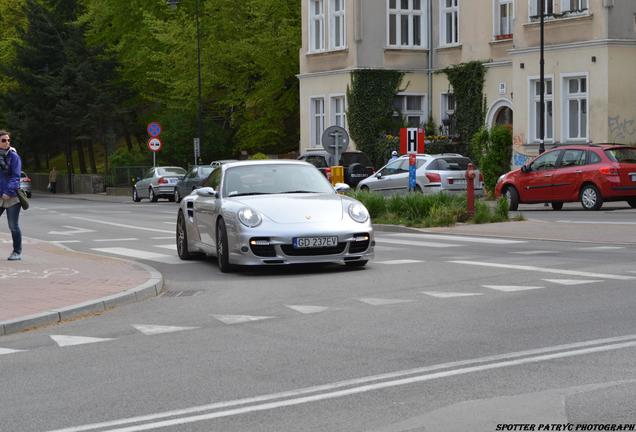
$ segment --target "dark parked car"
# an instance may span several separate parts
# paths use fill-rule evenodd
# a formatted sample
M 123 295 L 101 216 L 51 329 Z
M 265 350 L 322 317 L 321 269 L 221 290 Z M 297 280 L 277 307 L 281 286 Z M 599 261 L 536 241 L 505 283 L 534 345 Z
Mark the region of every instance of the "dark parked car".
M 587 210 L 599 210 L 605 201 L 627 201 L 632 208 L 636 208 L 636 147 L 631 147 L 616 145 L 592 145 L 572 145 L 560 147 L 544 153 L 522 167 L 501 176 L 497 182 L 496 196 L 506 196 L 511 210 L 517 210 L 519 203 L 538 203 L 551 202 L 553 210 L 560 210 L 565 202 L 573 202 L 580 201 L 583 208 Z
M 28 198 L 31 198 L 32 192 L 32 181 L 30 177 L 23 171 L 21 172 L 20 181 L 20 188 L 24 191 Z
M 198 165 L 191 168 L 185 176 L 185 177 L 177 182 L 174 192 L 174 197 L 176 202 L 180 202 L 182 198 L 190 194 L 192 191 L 201 186 L 201 184 L 211 173 L 216 167 L 211 165 Z
M 354 189 L 360 181 L 370 176 L 375 172 L 374 168 L 367 155 L 360 151 L 345 151 L 340 156 L 340 164 L 344 169 L 344 182 Z M 335 165 L 334 157 L 322 148 L 310 149 L 297 158 L 311 164 L 318 168 L 327 178 L 331 180 L 331 166 Z

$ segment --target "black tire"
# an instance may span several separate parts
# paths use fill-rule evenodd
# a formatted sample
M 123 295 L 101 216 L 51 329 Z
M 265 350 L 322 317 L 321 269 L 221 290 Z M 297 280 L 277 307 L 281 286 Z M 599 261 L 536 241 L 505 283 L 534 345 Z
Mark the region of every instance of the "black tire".
M 367 264 L 368 260 L 359 260 L 355 261 L 349 261 L 345 262 L 345 265 L 348 267 L 357 268 L 361 268 L 365 266 Z
M 414 188 L 414 192 L 419 194 L 423 194 L 423 191 L 419 185 L 416 185 L 415 190 Z
M 229 252 L 227 232 L 225 224 L 221 218 L 217 224 L 216 233 L 216 239 L 217 261 L 219 269 L 223 273 L 228 273 L 232 271 L 232 267 L 229 262 Z
M 169 202 L 175 202 L 175 198 L 174 194 L 168 197 Z
M 510 211 L 514 211 L 518 210 L 519 200 L 519 198 L 517 190 L 512 186 L 507 186 L 505 190 L 504 191 L 504 195 L 508 202 L 508 206 Z
M 157 202 L 158 198 L 158 197 L 155 193 L 153 188 L 151 186 L 149 189 L 149 198 L 151 202 Z
M 133 187 L 132 194 L 132 200 L 135 202 L 140 202 L 141 200 L 135 187 Z
M 182 198 L 177 188 L 175 188 L 174 199 L 177 203 L 180 203 L 182 199 Z
M 360 187 L 360 191 L 362 192 L 366 192 L 366 193 L 370 192 L 369 187 L 365 185 L 364 185 Z
M 597 187 L 592 184 L 587 184 L 582 187 L 580 194 L 580 200 L 582 207 L 586 210 L 598 210 L 602 207 L 603 203 L 603 198 L 599 191 Z
M 345 175 L 345 182 L 352 187 L 355 187 L 360 181 L 364 179 L 364 177 L 360 177 L 356 176 L 354 178 L 354 174 L 356 175 L 365 174 L 365 170 L 363 166 L 359 163 L 353 163 L 347 167 Z
M 179 211 L 176 230 L 176 242 L 178 255 L 181 260 L 189 260 L 193 258 L 193 257 L 188 248 L 187 228 L 186 227 L 185 218 L 182 211 Z
M 29 200 L 32 196 L 32 193 L 30 192 L 25 192 L 28 199 L 29 197 Z
M 630 207 L 635 208 L 636 208 L 636 198 L 631 198 L 633 199 L 628 199 L 627 201 L 630 206 Z
M 564 203 L 562 202 L 551 202 L 552 209 L 556 211 L 558 211 L 562 209 Z

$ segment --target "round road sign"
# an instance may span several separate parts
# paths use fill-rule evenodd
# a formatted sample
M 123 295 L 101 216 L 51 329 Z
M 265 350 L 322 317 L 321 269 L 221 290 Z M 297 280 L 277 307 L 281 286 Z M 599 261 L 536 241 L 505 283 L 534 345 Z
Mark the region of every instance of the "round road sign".
M 151 137 L 158 137 L 161 133 L 162 129 L 160 124 L 157 122 L 152 122 L 148 124 L 147 129 L 148 135 Z
M 160 151 L 162 147 L 162 141 L 158 138 L 155 137 L 148 140 L 147 144 L 150 151 L 156 152 Z

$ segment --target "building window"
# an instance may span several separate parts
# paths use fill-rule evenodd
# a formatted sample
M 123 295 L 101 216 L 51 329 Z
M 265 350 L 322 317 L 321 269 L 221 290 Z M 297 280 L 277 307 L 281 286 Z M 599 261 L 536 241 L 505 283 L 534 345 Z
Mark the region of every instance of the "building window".
M 587 77 L 573 77 L 564 79 L 563 86 L 564 99 L 563 104 L 566 139 L 575 141 L 582 140 L 587 140 L 588 108 L 588 98 Z
M 312 147 L 316 147 L 321 146 L 321 142 L 322 134 L 325 128 L 324 98 L 312 98 L 310 104 L 311 102 L 311 117 L 312 121 L 311 130 L 312 135 L 311 144 Z
M 561 13 L 573 14 L 582 13 L 587 13 L 588 9 L 588 0 L 561 0 Z
M 534 142 L 538 142 L 541 136 L 540 125 L 540 80 L 536 79 L 531 81 L 531 93 L 532 97 L 530 98 L 531 104 L 531 135 Z M 553 140 L 554 121 L 553 110 L 553 98 L 552 79 L 545 79 L 544 92 L 544 104 L 545 108 L 544 115 L 544 123 L 545 127 L 544 142 L 552 142 Z
M 346 31 L 345 8 L 345 0 L 330 0 L 330 48 L 335 49 L 344 48 L 346 44 Z
M 459 9 L 458 0 L 441 0 L 441 5 L 440 12 L 441 10 L 440 29 L 440 45 L 450 45 L 459 43 L 458 28 L 458 19 Z
M 494 32 L 496 39 L 506 39 L 512 37 L 513 29 L 513 19 L 514 15 L 513 4 L 513 0 L 495 0 L 495 32 Z
M 309 46 L 311 52 L 324 50 L 325 47 L 324 42 L 324 17 L 323 0 L 309 0 L 310 10 L 310 42 Z
M 455 98 L 453 93 L 441 93 L 441 107 L 440 120 L 441 118 L 440 132 L 444 135 L 448 136 L 452 136 L 456 132 L 455 109 Z
M 401 117 L 406 123 L 408 127 L 420 127 L 425 123 L 426 119 L 424 108 L 424 101 L 425 97 L 422 95 L 396 95 L 393 103 L 394 111 L 394 117 Z
M 425 4 L 426 0 L 388 0 L 388 46 L 393 47 L 416 48 L 422 48 L 427 46 L 427 36 L 426 27 L 427 21 Z
M 544 3 L 544 16 L 548 16 L 552 17 L 554 13 L 553 4 L 553 0 L 529 0 L 529 16 L 532 21 L 540 19 L 540 2 L 543 1 Z
M 335 96 L 331 98 L 331 124 L 339 126 L 345 128 L 346 121 L 345 96 Z

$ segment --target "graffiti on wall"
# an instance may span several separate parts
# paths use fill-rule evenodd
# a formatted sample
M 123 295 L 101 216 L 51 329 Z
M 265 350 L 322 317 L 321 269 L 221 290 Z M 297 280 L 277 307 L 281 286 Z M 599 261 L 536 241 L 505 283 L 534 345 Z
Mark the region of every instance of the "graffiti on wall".
M 636 122 L 632 119 L 623 118 L 620 115 L 616 116 L 608 116 L 608 125 L 609 139 L 611 142 L 632 143 L 636 142 Z
M 528 155 L 524 147 L 525 141 L 525 134 L 521 133 L 513 136 L 513 144 L 512 167 L 516 168 L 520 167 L 526 163 L 532 156 Z

